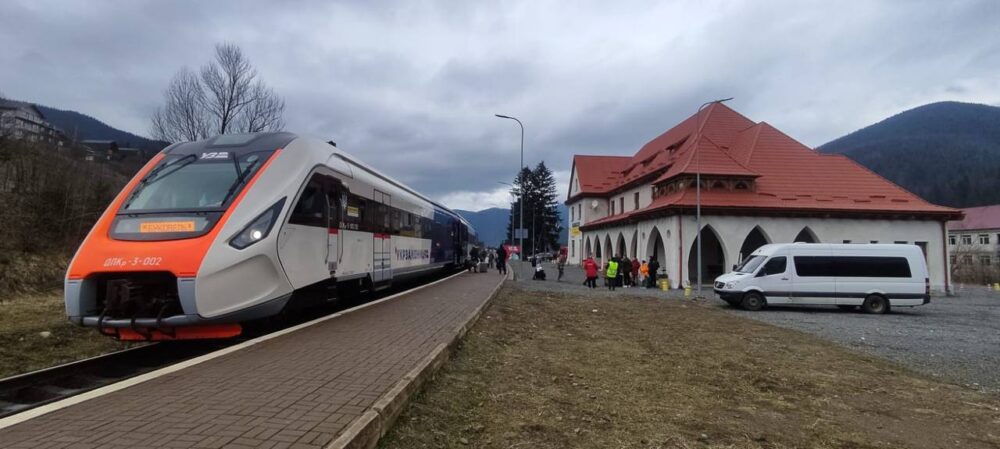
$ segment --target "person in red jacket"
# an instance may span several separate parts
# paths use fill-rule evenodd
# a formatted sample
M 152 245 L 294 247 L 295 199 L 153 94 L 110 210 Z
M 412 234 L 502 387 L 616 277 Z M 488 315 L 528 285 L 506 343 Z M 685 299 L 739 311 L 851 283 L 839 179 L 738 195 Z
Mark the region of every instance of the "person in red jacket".
M 596 281 L 598 273 L 598 266 L 592 257 L 588 257 L 583 263 L 583 267 L 586 275 L 586 279 L 584 285 L 590 288 L 596 288 Z

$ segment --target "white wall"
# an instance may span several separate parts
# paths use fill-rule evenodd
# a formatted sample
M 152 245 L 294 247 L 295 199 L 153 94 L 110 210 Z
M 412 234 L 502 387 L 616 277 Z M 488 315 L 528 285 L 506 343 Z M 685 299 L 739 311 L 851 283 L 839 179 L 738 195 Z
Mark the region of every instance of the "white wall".
M 702 219 L 702 227 L 711 226 L 717 233 L 721 241 L 725 258 L 724 265 L 727 269 L 736 263 L 744 239 L 758 225 L 772 243 L 792 242 L 798 233 L 807 225 L 821 243 L 841 243 L 845 240 L 850 240 L 854 243 L 868 243 L 873 240 L 882 243 L 893 243 L 901 240 L 911 244 L 919 241 L 927 243 L 927 257 L 932 289 L 937 292 L 944 292 L 948 274 L 946 241 L 943 236 L 942 222 L 922 220 L 886 220 L 795 218 L 704 215 Z M 687 279 L 688 258 L 694 257 L 691 250 L 695 238 L 696 220 L 694 216 L 684 215 L 647 220 L 637 224 L 584 232 L 581 242 L 599 237 L 603 247 L 608 236 L 614 243 L 619 233 L 624 235 L 629 247 L 632 234 L 639 233 L 638 258 L 648 260 L 650 240 L 654 226 L 660 234 L 666 248 L 666 258 L 660 262 L 674 287 L 679 287 L 678 279 Z M 579 249 L 585 247 L 585 243 L 579 243 L 577 254 L 586 257 Z M 707 284 L 711 279 L 702 279 Z

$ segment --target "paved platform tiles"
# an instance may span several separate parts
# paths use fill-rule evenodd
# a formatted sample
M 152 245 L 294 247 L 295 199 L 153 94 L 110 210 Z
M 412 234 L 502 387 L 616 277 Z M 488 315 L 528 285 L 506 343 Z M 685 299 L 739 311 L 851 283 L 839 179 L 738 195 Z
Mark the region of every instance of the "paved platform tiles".
M 0 448 L 89 448 L 192 447 L 325 448 L 350 426 L 359 428 L 360 417 L 373 414 L 370 408 L 387 390 L 400 388 L 397 384 L 444 344 L 450 344 L 483 307 L 502 279 L 494 274 L 464 274 L 435 285 L 275 338 L 167 375 L 81 403 L 0 430 Z

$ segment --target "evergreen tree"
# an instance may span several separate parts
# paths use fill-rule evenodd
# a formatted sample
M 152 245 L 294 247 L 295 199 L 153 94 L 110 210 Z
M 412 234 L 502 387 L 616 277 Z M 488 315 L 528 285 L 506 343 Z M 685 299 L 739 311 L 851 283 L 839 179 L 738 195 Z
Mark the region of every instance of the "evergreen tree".
M 541 161 L 532 172 L 533 190 L 535 192 L 533 205 L 536 216 L 537 251 L 549 251 L 559 249 L 559 236 L 562 229 L 562 225 L 558 210 L 558 203 L 556 199 L 558 196 L 556 183 L 553 172 Z
M 524 202 L 524 216 L 523 225 L 528 231 L 527 236 L 524 240 L 524 253 L 551 251 L 558 248 L 558 241 L 562 226 L 558 212 L 557 193 L 557 186 L 552 172 L 541 162 L 533 170 L 524 167 L 513 183 L 513 187 L 511 192 L 515 199 L 511 206 L 511 212 L 507 235 L 508 239 L 515 243 L 519 243 L 518 239 L 513 239 L 510 229 L 512 223 L 515 230 L 520 224 L 521 202 Z

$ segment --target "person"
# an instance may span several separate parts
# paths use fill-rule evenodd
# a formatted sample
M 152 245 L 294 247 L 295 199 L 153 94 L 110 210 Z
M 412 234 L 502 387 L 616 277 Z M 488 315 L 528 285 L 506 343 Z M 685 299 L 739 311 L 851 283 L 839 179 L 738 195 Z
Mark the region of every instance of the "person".
M 656 288 L 657 273 L 660 267 L 659 263 L 655 256 L 651 256 L 649 264 L 649 271 L 647 283 L 647 288 Z
M 632 284 L 631 275 L 631 265 L 630 260 L 626 257 L 628 256 L 624 256 L 619 259 L 619 269 L 620 277 L 622 281 L 621 286 L 625 288 L 629 288 Z
M 557 278 L 557 282 L 560 282 L 564 274 L 565 265 L 566 265 L 567 258 L 565 254 L 564 254 L 559 257 L 557 264 L 558 275 Z
M 640 265 L 639 271 L 643 282 L 642 285 L 644 287 L 648 286 L 645 283 L 648 277 L 648 269 L 649 271 L 648 263 L 644 260 L 643 260 Z
M 596 281 L 598 273 L 598 268 L 597 264 L 592 257 L 588 257 L 583 263 L 583 267 L 585 271 L 586 279 L 584 285 L 592 289 L 596 288 Z
M 488 268 L 492 269 L 494 265 L 496 257 L 496 252 L 492 249 L 490 249 L 488 253 L 487 260 L 488 258 Z
M 639 279 L 640 264 L 639 260 L 635 257 L 632 258 L 631 264 L 632 282 L 632 286 L 635 287 L 641 286 Z
M 618 267 L 619 265 L 616 259 L 618 259 L 613 257 L 611 260 L 609 260 L 605 274 L 607 279 L 608 286 L 610 291 L 614 291 L 619 276 Z
M 506 263 L 507 253 L 505 248 L 502 244 L 497 251 L 497 260 L 496 258 L 498 273 L 502 275 L 507 275 Z
M 533 280 L 542 280 L 542 281 L 546 280 L 546 275 L 543 267 L 540 263 L 536 266 L 535 271 L 533 276 Z

